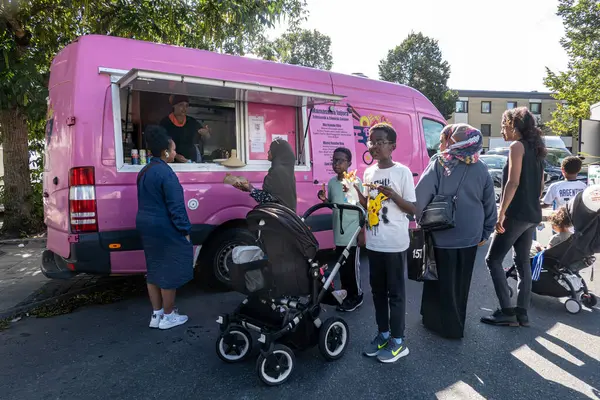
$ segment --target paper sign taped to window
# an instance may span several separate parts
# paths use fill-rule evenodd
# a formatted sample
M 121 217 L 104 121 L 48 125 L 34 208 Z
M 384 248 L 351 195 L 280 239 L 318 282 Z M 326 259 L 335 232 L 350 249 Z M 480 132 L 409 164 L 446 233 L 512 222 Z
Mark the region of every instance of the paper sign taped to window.
M 265 149 L 265 144 L 266 143 L 262 142 L 251 141 L 251 144 L 250 149 L 251 153 L 264 153 Z
M 253 143 L 266 143 L 266 132 L 264 118 L 263 116 L 249 116 L 249 120 L 250 140 Z
M 288 135 L 273 134 L 272 137 L 272 141 L 279 140 L 288 141 Z

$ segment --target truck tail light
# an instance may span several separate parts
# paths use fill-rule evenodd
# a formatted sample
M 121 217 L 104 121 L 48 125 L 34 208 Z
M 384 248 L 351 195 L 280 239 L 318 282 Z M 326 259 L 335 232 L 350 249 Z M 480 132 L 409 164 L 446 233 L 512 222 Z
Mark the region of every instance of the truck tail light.
M 95 186 L 94 167 L 78 167 L 70 169 L 69 182 L 70 227 L 72 233 L 98 232 Z

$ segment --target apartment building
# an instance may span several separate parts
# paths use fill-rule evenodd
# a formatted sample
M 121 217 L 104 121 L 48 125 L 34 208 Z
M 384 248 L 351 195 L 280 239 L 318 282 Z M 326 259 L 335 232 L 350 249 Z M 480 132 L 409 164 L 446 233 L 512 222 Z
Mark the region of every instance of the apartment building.
M 552 93 L 543 92 L 486 91 L 470 90 L 458 90 L 459 99 L 456 103 L 455 112 L 448 122 L 453 123 L 467 123 L 479 129 L 484 137 L 484 148 L 489 149 L 489 137 L 501 137 L 501 118 L 504 111 L 512 108 L 524 106 L 529 108 L 539 124 L 547 123 L 551 118 L 552 112 L 556 109 L 558 101 L 552 97 Z M 563 137 L 566 147 L 571 149 L 574 144 L 571 137 Z

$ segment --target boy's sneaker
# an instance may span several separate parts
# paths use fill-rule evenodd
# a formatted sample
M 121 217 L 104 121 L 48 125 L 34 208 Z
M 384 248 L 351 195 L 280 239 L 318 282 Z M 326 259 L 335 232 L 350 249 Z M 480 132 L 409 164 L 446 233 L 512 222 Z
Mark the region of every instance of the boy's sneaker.
M 162 318 L 159 323 L 159 329 L 164 330 L 172 328 L 183 324 L 188 321 L 188 317 L 185 315 L 180 315 L 176 309 L 170 314 L 165 314 Z
M 481 322 L 486 324 L 500 326 L 505 326 L 518 327 L 519 323 L 515 314 L 514 310 L 504 309 L 497 309 L 492 315 L 485 317 L 481 317 Z
M 153 313 L 150 320 L 149 327 L 154 329 L 159 328 L 159 324 L 164 314 L 165 313 Z
M 350 312 L 354 311 L 358 308 L 363 304 L 363 297 L 364 296 L 360 295 L 355 297 L 350 298 L 346 298 L 343 303 L 339 306 L 337 307 L 337 311 L 344 312 Z
M 379 351 L 377 358 L 380 362 L 385 363 L 392 363 L 397 361 L 401 358 L 406 356 L 409 354 L 409 350 L 406 346 L 404 342 L 398 343 L 394 338 L 390 338 L 387 343 L 385 347 Z
M 386 347 L 390 338 L 387 339 L 386 340 L 380 332 L 367 347 L 368 348 L 364 351 L 364 355 L 368 357 L 373 357 L 377 356 L 380 352 L 382 350 Z

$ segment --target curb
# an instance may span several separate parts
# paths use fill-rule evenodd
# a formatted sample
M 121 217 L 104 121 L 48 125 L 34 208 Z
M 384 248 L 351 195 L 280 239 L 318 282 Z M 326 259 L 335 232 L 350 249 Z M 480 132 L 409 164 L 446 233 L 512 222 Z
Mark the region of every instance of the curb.
M 22 315 L 38 307 L 43 306 L 65 300 L 67 300 L 78 295 L 88 293 L 110 286 L 116 282 L 114 281 L 107 281 L 99 284 L 86 287 L 54 297 L 27 304 L 20 306 L 16 306 L 4 311 L 0 311 L 0 320 L 12 319 Z

